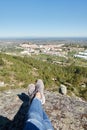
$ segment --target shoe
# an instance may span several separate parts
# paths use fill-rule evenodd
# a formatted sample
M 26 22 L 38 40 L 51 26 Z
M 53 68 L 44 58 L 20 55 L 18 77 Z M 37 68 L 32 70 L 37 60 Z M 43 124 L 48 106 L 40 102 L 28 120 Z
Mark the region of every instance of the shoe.
M 30 104 L 31 102 L 35 96 L 36 92 L 35 91 L 35 85 L 33 84 L 29 84 L 28 86 L 28 90 L 29 100 Z
M 40 92 L 41 96 L 41 101 L 43 105 L 45 102 L 44 89 L 44 84 L 42 80 L 40 79 L 38 79 L 36 83 L 35 88 L 36 92 Z

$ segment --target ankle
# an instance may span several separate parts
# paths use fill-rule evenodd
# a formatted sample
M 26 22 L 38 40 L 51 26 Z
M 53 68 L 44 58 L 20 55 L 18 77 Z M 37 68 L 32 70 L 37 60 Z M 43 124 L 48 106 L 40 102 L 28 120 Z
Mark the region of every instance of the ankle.
M 35 97 L 41 99 L 41 93 L 39 92 L 37 92 Z

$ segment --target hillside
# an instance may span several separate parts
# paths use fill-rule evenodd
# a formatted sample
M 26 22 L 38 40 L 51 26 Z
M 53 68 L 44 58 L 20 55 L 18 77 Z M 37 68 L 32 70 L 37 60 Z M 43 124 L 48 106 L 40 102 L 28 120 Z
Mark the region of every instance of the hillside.
M 87 100 L 87 67 L 80 66 L 73 63 L 69 64 L 71 65 L 66 65 L 54 64 L 49 60 L 47 60 L 43 61 L 41 56 L 37 58 L 37 56 L 27 56 L 21 57 L 19 56 L 9 55 L 2 53 L 0 55 L 0 130 L 22 130 L 23 128 L 25 117 L 26 114 L 28 109 L 28 103 L 29 99 L 27 95 L 27 87 L 29 83 L 35 83 L 36 79 L 40 78 L 44 80 L 43 81 L 45 85 L 45 89 L 46 103 L 44 107 L 50 118 L 55 129 L 56 130 L 87 130 L 87 102 L 84 100 Z M 58 93 L 58 90 L 61 84 L 62 84 L 66 85 L 67 89 L 67 95 L 65 96 Z M 50 56 L 49 59 L 51 58 Z
M 80 100 L 82 99 L 76 98 L 72 98 L 68 96 L 64 96 L 57 93 L 58 92 L 53 92 L 45 91 L 46 101 L 44 108 L 47 113 L 48 114 L 53 126 L 55 130 L 87 130 L 87 102 Z M 0 92 L 0 130 L 22 130 L 23 128 L 25 117 L 26 114 L 28 109 L 28 103 L 29 99 L 27 93 L 27 89 L 14 89 L 16 90 L 12 90 Z
M 14 56 L 1 53 L 0 56 L 0 84 L 3 84 L 1 83 L 5 84 L 2 86 L 0 85 L 0 89 L 1 91 L 7 89 L 22 88 L 26 88 L 29 83 L 34 82 L 39 78 L 43 79 L 45 85 L 47 90 L 52 91 L 58 91 L 60 84 L 62 84 L 66 85 L 68 92 L 67 94 L 71 96 L 74 95 L 78 96 L 86 100 L 87 100 L 87 67 L 79 66 L 78 66 L 73 63 L 69 65 L 63 66 L 64 65 L 55 64 L 51 63 L 48 59 L 48 61 L 43 61 L 40 57 L 39 59 L 31 56 L 31 57 L 26 56 L 22 57 L 18 56 Z

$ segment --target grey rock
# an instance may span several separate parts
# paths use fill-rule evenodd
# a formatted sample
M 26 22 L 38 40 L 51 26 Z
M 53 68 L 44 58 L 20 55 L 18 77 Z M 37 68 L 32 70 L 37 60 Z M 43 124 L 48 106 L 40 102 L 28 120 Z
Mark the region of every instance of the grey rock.
M 79 98 L 72 97 L 72 98 L 68 96 L 59 94 L 55 92 L 53 92 L 45 91 L 46 102 L 43 106 L 51 121 L 54 128 L 54 130 L 87 130 L 87 102 L 82 100 L 77 99 Z M 28 103 L 29 99 L 27 94 L 27 90 L 25 89 L 16 89 L 14 90 L 10 90 L 10 92 L 8 91 L 0 92 L 0 130 L 23 130 L 25 118 L 28 110 L 29 105 Z
M 59 93 L 60 93 L 64 95 L 68 94 L 67 93 L 67 87 L 65 85 L 61 84 L 59 88 Z

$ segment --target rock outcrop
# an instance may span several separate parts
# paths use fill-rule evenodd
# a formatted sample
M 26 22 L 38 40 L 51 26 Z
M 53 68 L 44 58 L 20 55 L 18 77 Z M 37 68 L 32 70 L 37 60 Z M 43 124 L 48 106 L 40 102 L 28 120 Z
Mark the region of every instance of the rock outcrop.
M 45 105 L 43 106 L 49 117 L 52 122 L 53 126 L 55 130 L 87 130 L 87 102 L 81 100 L 81 99 L 73 97 L 72 99 L 71 97 L 59 94 L 57 92 L 53 92 L 45 91 L 46 101 Z M 0 93 L 0 130 L 22 130 L 24 125 L 25 117 L 26 114 L 28 110 L 28 103 L 29 99 L 27 94 L 27 90 L 25 89 L 18 89 L 16 90 L 12 90 L 1 92 Z

